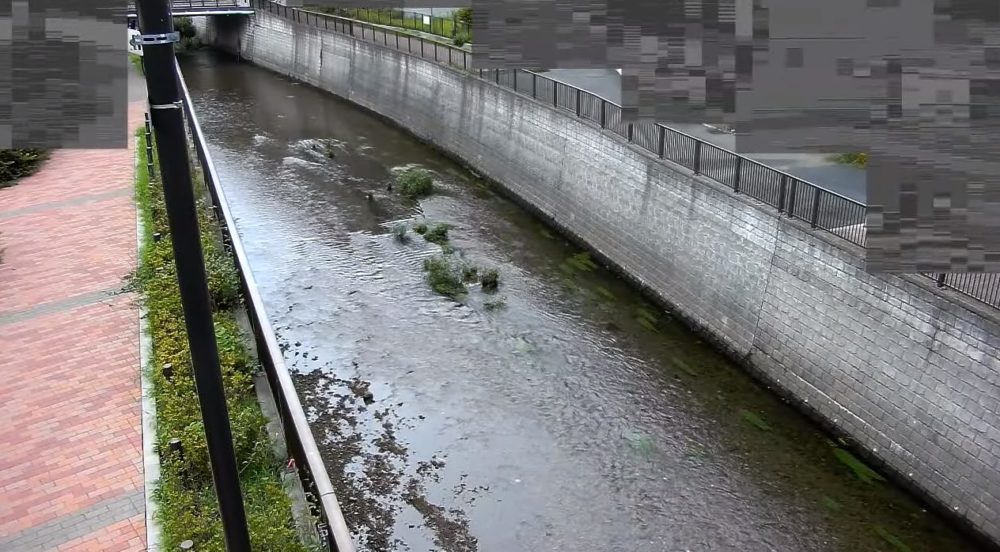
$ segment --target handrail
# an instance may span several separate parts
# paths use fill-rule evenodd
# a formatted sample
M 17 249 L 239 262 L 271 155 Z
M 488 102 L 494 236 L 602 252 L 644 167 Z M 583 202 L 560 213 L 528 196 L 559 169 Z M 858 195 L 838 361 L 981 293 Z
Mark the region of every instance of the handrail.
M 318 501 L 318 511 L 327 526 L 317 528 L 326 545 L 335 552 L 355 552 L 350 532 L 336 498 L 334 489 L 307 420 L 268 317 L 240 237 L 236 230 L 235 219 L 229 207 L 179 65 L 175 59 L 175 65 L 182 93 L 185 115 L 201 168 L 227 243 L 234 254 L 248 313 L 257 343 L 258 354 L 265 368 L 294 463 L 306 489 L 313 489 L 313 494 Z

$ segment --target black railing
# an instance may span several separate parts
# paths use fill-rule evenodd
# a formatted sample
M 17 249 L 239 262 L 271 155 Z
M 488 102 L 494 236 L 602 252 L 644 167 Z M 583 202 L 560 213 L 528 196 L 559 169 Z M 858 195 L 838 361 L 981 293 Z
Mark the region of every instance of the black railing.
M 290 375 L 287 370 L 273 329 L 266 315 L 262 298 L 259 292 L 216 171 L 179 66 L 176 65 L 183 99 L 183 107 L 191 143 L 218 219 L 225 243 L 234 255 L 246 309 L 255 341 L 258 357 L 264 368 L 279 415 L 290 457 L 309 498 L 313 516 L 320 520 L 317 530 L 325 549 L 337 552 L 355 552 L 349 531 L 335 496 L 335 492 L 316 444 Z
M 470 26 L 454 17 L 440 17 L 402 9 L 354 8 L 326 8 L 325 12 L 330 14 L 359 20 L 370 23 L 397 27 L 424 32 L 450 38 L 457 35 L 464 35 L 468 38 L 471 34 Z
M 191 11 L 212 11 L 239 8 L 250 8 L 249 0 L 171 0 L 170 4 L 172 13 L 181 13 Z M 136 6 L 134 0 L 130 0 L 127 4 L 128 14 L 136 14 Z
M 723 185 L 737 193 L 753 198 L 775 208 L 782 214 L 861 247 L 866 245 L 866 205 L 751 159 L 658 123 L 624 121 L 622 106 L 602 97 L 531 71 L 516 69 L 470 69 L 471 53 L 463 48 L 412 35 L 407 32 L 343 17 L 283 6 L 270 0 L 254 0 L 254 7 L 296 22 L 345 34 L 470 72 L 483 79 L 589 121 L 656 155 L 661 159 L 677 164 Z M 929 275 L 942 287 L 947 287 L 1000 309 L 1000 275 L 979 273 Z

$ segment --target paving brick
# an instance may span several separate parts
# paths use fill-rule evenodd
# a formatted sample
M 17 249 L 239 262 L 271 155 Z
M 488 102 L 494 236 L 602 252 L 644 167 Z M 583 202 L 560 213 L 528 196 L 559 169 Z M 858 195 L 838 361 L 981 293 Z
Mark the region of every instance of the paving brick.
M 133 198 L 133 147 L 126 150 L 56 150 L 38 173 L 0 192 L 0 242 L 5 250 L 0 266 L 0 386 L 0 442 L 7 444 L 0 460 L 0 550 L 144 550 L 138 313 L 133 294 L 115 294 L 136 263 L 136 216 Z M 130 129 L 142 123 L 142 105 L 134 103 L 129 106 Z

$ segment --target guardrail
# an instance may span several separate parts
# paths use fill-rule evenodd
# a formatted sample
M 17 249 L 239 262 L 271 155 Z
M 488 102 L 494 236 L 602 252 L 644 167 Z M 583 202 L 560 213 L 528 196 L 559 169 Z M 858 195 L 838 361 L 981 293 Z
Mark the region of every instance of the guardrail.
M 355 552 L 349 530 L 337 501 L 332 484 L 316 444 L 290 375 L 287 370 L 275 334 L 264 309 L 264 305 L 235 225 L 235 220 L 229 208 L 197 117 L 178 63 L 176 67 L 181 88 L 186 123 L 192 144 L 223 233 L 223 239 L 234 255 L 245 304 L 259 358 L 265 370 L 269 385 L 279 413 L 286 443 L 295 468 L 309 497 L 312 514 L 321 520 L 317 530 L 325 548 L 337 552 Z
M 695 174 L 707 177 L 729 188 L 735 193 L 744 194 L 777 209 L 782 214 L 861 247 L 866 245 L 866 205 L 781 171 L 659 123 L 628 123 L 623 120 L 621 106 L 602 97 L 531 71 L 520 69 L 470 69 L 471 53 L 467 49 L 412 35 L 406 31 L 338 16 L 280 5 L 271 0 L 253 0 L 255 9 L 281 16 L 296 22 L 344 34 L 469 72 L 502 87 L 532 98 L 591 122 L 654 154 L 661 159 L 683 166 Z M 922 274 L 938 282 L 938 287 L 947 287 L 1000 309 L 1000 274 L 962 273 L 958 274 Z

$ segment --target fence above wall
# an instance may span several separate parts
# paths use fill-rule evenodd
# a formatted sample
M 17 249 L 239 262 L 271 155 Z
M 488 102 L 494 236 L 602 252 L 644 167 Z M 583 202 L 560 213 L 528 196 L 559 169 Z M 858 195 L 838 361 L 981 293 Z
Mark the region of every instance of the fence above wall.
M 780 214 L 807 223 L 814 229 L 831 234 L 856 246 L 866 247 L 866 205 L 785 172 L 658 123 L 627 123 L 623 119 L 621 106 L 600 96 L 531 71 L 520 69 L 471 69 L 471 52 L 466 49 L 411 34 L 405 30 L 278 4 L 272 0 L 254 0 L 254 7 L 299 23 L 343 34 L 463 70 L 504 88 L 545 103 L 556 109 L 596 124 L 660 158 L 724 185 L 736 193 L 743 194 L 777 209 Z M 1000 274 L 967 273 L 963 274 L 921 274 L 937 282 L 938 287 L 950 288 L 994 307 L 1000 308 Z

